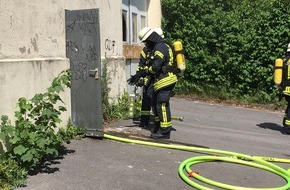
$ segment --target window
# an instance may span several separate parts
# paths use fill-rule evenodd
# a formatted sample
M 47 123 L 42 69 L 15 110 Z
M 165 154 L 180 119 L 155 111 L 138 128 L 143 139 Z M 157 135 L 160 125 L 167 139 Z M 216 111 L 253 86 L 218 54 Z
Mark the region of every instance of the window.
M 123 10 L 122 13 L 122 26 L 123 32 L 122 30 L 123 36 L 123 41 L 127 41 L 126 42 L 128 41 L 128 37 L 127 22 L 128 24 L 127 18 L 128 18 L 127 14 L 128 14 L 126 10 Z
M 146 17 L 146 16 L 141 15 L 141 29 L 147 26 Z
M 137 39 L 138 25 L 137 14 L 133 13 L 132 13 L 132 41 L 133 43 L 137 43 Z
M 123 41 L 132 44 L 140 43 L 139 39 L 138 38 L 138 33 L 142 28 L 147 26 L 147 0 L 141 0 L 143 1 L 137 0 L 122 0 L 122 11 L 123 37 Z

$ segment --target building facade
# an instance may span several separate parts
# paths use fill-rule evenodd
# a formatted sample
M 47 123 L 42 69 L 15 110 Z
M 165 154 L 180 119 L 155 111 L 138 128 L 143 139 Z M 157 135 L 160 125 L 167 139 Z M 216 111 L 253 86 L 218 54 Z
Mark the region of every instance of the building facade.
M 50 85 L 53 79 L 62 71 L 70 68 L 70 60 L 67 56 L 66 48 L 66 19 L 65 15 L 67 10 L 75 10 L 98 9 L 99 19 L 100 52 L 102 63 L 106 60 L 108 67 L 108 73 L 111 79 L 110 86 L 111 90 L 109 96 L 112 101 L 122 94 L 131 90 L 126 81 L 136 70 L 140 53 L 143 46 L 137 37 L 138 32 L 143 26 L 157 27 L 161 27 L 161 9 L 160 0 L 61 0 L 42 0 L 40 4 L 38 0 L 23 1 L 15 0 L 8 1 L 0 1 L 0 20 L 1 24 L 0 47 L 0 115 L 8 115 L 13 122 L 14 113 L 17 101 L 20 97 L 31 98 L 37 93 L 44 92 Z M 67 123 L 71 116 L 71 92 L 69 88 L 60 94 L 68 111 L 62 114 L 63 126 Z

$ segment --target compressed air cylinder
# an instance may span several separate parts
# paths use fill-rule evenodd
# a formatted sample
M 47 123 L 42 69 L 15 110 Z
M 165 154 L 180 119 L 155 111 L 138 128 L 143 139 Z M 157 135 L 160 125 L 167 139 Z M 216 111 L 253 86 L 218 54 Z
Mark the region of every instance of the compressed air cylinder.
M 279 58 L 278 57 L 275 61 L 275 66 L 274 77 L 274 81 L 277 86 L 279 86 L 281 84 L 282 80 L 282 74 L 283 64 L 283 60 Z
M 183 47 L 181 42 L 177 40 L 177 42 L 176 40 L 173 44 L 174 48 L 174 50 L 176 53 L 176 59 L 177 67 L 182 73 L 186 68 L 185 63 L 185 59 L 183 51 Z

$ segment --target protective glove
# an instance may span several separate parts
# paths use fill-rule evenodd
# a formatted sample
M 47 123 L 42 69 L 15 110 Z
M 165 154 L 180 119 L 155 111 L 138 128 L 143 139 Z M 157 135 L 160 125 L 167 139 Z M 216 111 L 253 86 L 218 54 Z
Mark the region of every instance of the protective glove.
M 145 71 L 147 70 L 141 69 L 143 70 L 139 70 L 136 74 L 135 77 L 134 84 L 137 85 L 141 77 L 145 77 L 147 72 Z
M 134 75 L 130 77 L 127 81 L 129 85 L 138 85 L 139 81 L 141 77 L 145 77 L 147 72 L 145 71 L 147 70 L 142 70 L 144 69 L 140 70 Z
M 134 82 L 136 78 L 136 75 L 131 75 L 131 76 L 127 81 L 128 84 L 132 86 L 133 84 L 134 86 Z

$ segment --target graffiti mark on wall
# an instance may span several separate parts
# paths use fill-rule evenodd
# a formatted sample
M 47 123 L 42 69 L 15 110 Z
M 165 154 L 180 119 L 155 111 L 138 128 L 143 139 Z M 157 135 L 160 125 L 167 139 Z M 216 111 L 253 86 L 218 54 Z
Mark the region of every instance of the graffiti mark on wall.
M 85 59 L 90 60 L 97 60 L 98 58 L 98 52 L 96 47 L 92 44 L 90 45 L 89 46 L 87 51 L 85 51 Z
M 34 38 L 31 38 L 31 43 L 34 51 L 37 52 L 39 51 L 38 44 L 38 35 L 36 34 Z
M 95 11 L 86 11 L 84 12 L 82 11 L 72 15 L 69 22 L 66 26 L 67 26 L 67 35 L 68 37 L 66 43 L 66 48 L 67 56 L 70 60 L 70 66 L 72 74 L 72 80 L 79 82 L 87 81 L 89 76 L 89 69 L 93 67 L 94 69 L 96 66 L 96 64 L 100 58 L 100 48 L 98 43 L 100 39 L 98 35 L 100 30 L 97 30 L 99 25 L 99 18 Z
M 81 32 L 86 35 L 89 35 L 93 33 L 96 33 L 97 30 L 96 25 L 97 27 L 96 23 L 98 22 L 98 18 L 94 12 L 92 11 L 88 12 L 81 12 L 77 14 L 76 18 L 78 22 L 80 29 Z
M 95 33 L 96 30 L 95 25 L 94 23 L 80 23 L 79 25 L 80 27 L 80 31 L 83 33 L 81 34 L 87 35 L 91 35 L 89 34 Z
M 109 51 L 112 51 L 114 53 L 115 40 L 106 39 L 105 42 L 105 49 Z
M 72 41 L 66 41 L 66 51 L 73 51 L 78 52 L 79 49 L 77 43 Z
M 73 31 L 75 26 L 76 21 L 75 21 L 71 23 L 66 26 L 66 32 Z
M 24 46 L 22 47 L 20 47 L 19 50 L 22 54 L 26 52 L 26 47 Z
M 71 60 L 71 68 L 72 80 L 81 80 L 86 81 L 88 77 L 88 74 L 87 63 L 81 62 L 72 62 Z
M 96 13 L 95 15 L 95 11 L 91 11 L 87 12 L 81 12 L 77 13 L 77 17 L 76 15 L 77 21 L 89 22 L 98 23 L 99 19 L 98 21 L 98 17 Z

